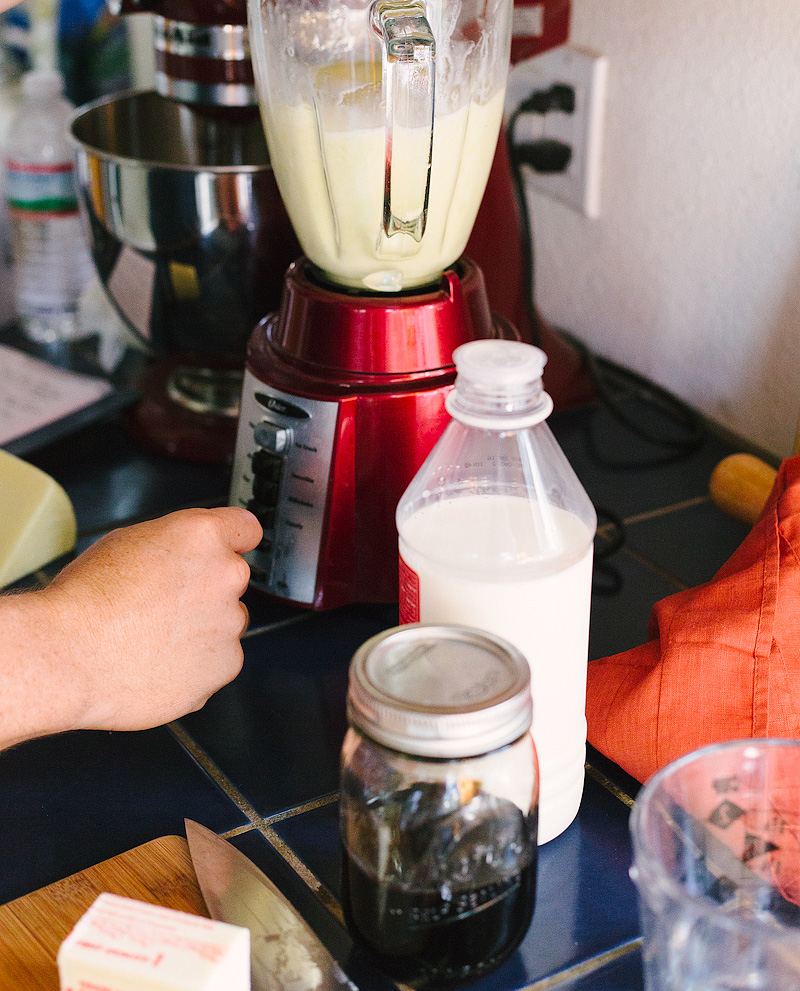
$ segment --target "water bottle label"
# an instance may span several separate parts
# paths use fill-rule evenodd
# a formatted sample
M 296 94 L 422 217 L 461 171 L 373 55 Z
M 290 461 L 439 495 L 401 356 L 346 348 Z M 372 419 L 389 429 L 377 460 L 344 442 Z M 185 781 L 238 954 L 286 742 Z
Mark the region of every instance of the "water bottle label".
M 399 556 L 399 621 L 401 625 L 420 622 L 420 599 L 419 578 L 416 572 Z
M 77 213 L 78 209 L 75 181 L 75 168 L 72 162 L 45 164 L 8 162 L 6 164 L 6 196 L 10 210 L 22 211 L 39 215 L 60 215 Z

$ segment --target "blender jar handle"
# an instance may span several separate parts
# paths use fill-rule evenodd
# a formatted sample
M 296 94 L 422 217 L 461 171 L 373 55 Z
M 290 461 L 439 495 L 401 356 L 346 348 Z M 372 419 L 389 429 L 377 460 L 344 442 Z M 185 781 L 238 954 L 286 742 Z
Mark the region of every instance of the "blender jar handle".
M 426 226 L 433 144 L 435 75 L 435 41 L 422 3 L 397 0 L 375 0 L 371 8 L 372 26 L 382 39 L 384 84 L 386 95 L 386 131 L 383 231 L 388 238 L 399 232 L 407 233 L 417 242 L 421 241 Z

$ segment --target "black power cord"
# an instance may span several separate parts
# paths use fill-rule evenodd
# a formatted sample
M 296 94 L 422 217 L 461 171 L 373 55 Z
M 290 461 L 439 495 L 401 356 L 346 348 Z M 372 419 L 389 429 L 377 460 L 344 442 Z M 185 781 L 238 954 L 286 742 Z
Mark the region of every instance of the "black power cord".
M 650 458 L 624 461 L 607 457 L 600 453 L 590 426 L 586 425 L 589 450 L 597 462 L 615 468 L 647 468 L 687 457 L 701 446 L 705 437 L 705 427 L 699 414 L 672 393 L 635 372 L 594 353 L 574 335 L 560 328 L 552 328 L 579 354 L 599 400 L 632 434 L 665 452 Z M 526 312 L 534 343 L 541 345 L 541 321 L 535 305 L 534 260 L 532 225 L 525 192 L 523 166 L 541 173 L 564 171 L 571 160 L 572 148 L 546 138 L 518 143 L 515 138 L 516 125 L 520 117 L 527 114 L 543 115 L 551 111 L 574 113 L 574 89 L 556 84 L 547 90 L 535 92 L 512 112 L 507 122 L 505 136 L 512 177 L 520 218 Z M 622 582 L 621 574 L 606 560 L 625 544 L 625 525 L 617 515 L 602 507 L 595 507 L 600 525 L 595 542 L 595 567 L 593 575 L 593 594 L 611 595 L 619 593 Z M 670 427 L 665 431 L 649 429 L 643 422 L 626 408 L 625 400 L 632 397 L 656 409 Z

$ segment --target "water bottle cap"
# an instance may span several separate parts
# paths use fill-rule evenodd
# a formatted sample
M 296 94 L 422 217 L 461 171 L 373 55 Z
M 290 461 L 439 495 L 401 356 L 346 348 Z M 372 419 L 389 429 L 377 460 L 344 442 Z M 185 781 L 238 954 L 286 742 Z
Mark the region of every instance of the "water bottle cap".
M 27 96 L 50 97 L 60 96 L 64 90 L 64 78 L 57 69 L 35 69 L 25 74 L 22 79 L 22 93 Z
M 498 340 L 480 340 L 467 343 L 455 349 L 453 356 L 458 375 L 478 385 L 505 390 L 509 388 L 515 389 L 536 383 L 542 376 L 547 357 L 541 349 L 518 341 Z

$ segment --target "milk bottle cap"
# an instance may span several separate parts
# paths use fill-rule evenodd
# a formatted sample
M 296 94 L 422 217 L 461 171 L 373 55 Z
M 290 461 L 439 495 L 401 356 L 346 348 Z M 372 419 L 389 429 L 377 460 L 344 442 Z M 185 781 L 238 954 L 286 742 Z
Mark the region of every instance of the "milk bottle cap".
M 368 640 L 354 655 L 349 671 L 348 714 L 351 723 L 377 742 L 401 752 L 435 758 L 461 758 L 481 755 L 512 743 L 530 729 L 532 714 L 529 665 L 521 652 L 506 641 L 491 634 L 466 627 L 446 624 L 432 625 L 416 623 L 390 629 Z
M 547 417 L 553 409 L 552 398 L 543 390 L 542 375 L 548 357 L 540 348 L 517 341 L 497 340 L 478 340 L 459 346 L 453 354 L 457 372 L 455 388 L 446 398 L 447 411 L 456 419 L 468 425 L 495 430 L 519 429 L 534 425 Z

